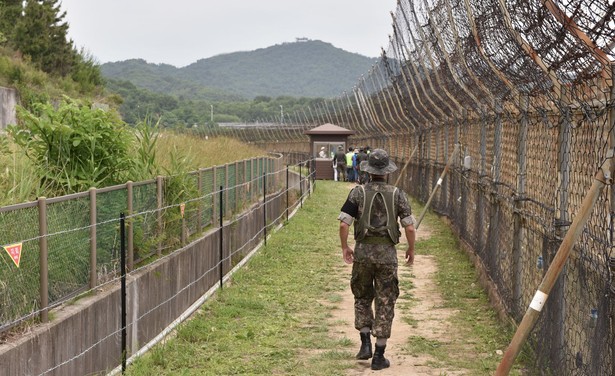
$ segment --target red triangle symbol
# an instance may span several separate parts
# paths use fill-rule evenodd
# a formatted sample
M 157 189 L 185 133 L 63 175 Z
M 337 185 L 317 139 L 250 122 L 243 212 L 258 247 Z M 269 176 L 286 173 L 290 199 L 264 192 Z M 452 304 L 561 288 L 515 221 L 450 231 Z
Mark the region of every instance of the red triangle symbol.
M 3 247 L 9 255 L 17 267 L 19 267 L 21 257 L 22 247 L 22 243 L 18 243 L 16 244 L 9 245 Z

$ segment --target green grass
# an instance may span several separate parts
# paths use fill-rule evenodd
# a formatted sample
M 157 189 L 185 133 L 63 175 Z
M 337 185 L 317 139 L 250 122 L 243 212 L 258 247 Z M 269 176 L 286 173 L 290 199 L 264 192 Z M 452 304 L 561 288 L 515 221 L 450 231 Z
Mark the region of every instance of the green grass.
M 505 351 L 515 330 L 509 324 L 500 322 L 495 311 L 490 307 L 487 296 L 480 285 L 473 266 L 470 262 L 446 223 L 431 213 L 422 222 L 432 230 L 430 238 L 417 242 L 416 248 L 417 254 L 434 256 L 438 269 L 435 277 L 438 288 L 444 299 L 444 307 L 453 309 L 457 313 L 451 318 L 455 331 L 455 340 L 448 342 L 435 342 L 417 337 L 410 338 L 408 348 L 411 353 L 424 353 L 433 356 L 440 365 L 450 365 L 469 370 L 472 375 L 492 375 L 501 360 L 501 355 L 496 354 L 497 350 Z M 527 362 L 527 358 L 522 358 L 511 371 L 511 375 L 520 375 Z M 422 211 L 423 206 L 413 201 L 412 205 L 415 212 Z M 405 318 L 409 321 L 416 320 L 420 321 L 420 318 Z
M 347 283 L 341 280 L 336 269 L 342 262 L 339 246 L 337 214 L 348 192 L 336 183 L 318 181 L 316 191 L 294 218 L 268 240 L 268 244 L 213 298 L 204 305 L 196 315 L 177 329 L 174 336 L 134 362 L 128 369 L 127 375 L 151 375 L 287 374 L 296 375 L 341 375 L 356 365 L 354 341 L 347 338 L 338 339 L 329 331 L 341 323 L 331 320 L 331 311 L 341 300 L 340 291 L 347 288 Z M 472 374 L 492 374 L 498 362 L 493 350 L 505 348 L 511 335 L 510 330 L 502 326 L 489 308 L 485 295 L 476 284 L 476 278 L 466 257 L 458 250 L 454 239 L 443 223 L 428 215 L 429 224 L 435 229 L 431 239 L 417 245 L 418 253 L 436 255 L 440 269 L 437 279 L 447 305 L 459 311 L 453 318 L 456 329 L 455 340 L 449 343 L 410 337 L 407 348 L 413 354 L 431 354 L 434 358 L 434 366 L 445 365 L 447 369 L 466 369 Z M 413 299 L 403 299 L 398 306 L 400 314 L 406 316 L 404 307 L 413 304 Z M 405 318 L 406 322 L 416 325 L 422 318 Z M 406 277 L 400 279 L 406 288 L 413 288 Z M 463 355 L 470 353 L 479 354 L 474 359 L 467 359 Z
M 340 301 L 339 291 L 343 289 L 342 282 L 335 278 L 334 267 L 341 262 L 341 252 L 336 238 L 338 227 L 336 216 L 346 194 L 338 186 L 318 182 L 317 196 L 307 201 L 302 210 L 280 231 L 269 240 L 267 245 L 233 279 L 216 297 L 205 305 L 196 316 L 179 329 L 175 338 L 158 347 L 154 353 L 138 360 L 129 370 L 129 374 L 138 375 L 155 373 L 162 374 L 290 374 L 315 375 L 338 374 L 351 364 L 351 340 L 335 340 L 329 333 L 330 305 Z M 314 223 L 327 224 L 314 227 Z

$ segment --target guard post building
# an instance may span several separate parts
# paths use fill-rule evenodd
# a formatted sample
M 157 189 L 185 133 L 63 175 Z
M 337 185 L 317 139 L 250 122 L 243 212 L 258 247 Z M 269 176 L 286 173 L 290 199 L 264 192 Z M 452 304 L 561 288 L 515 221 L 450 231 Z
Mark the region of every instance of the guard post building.
M 342 146 L 342 150 L 346 153 L 348 148 L 348 137 L 356 132 L 330 123 L 327 123 L 320 126 L 316 127 L 304 132 L 310 139 L 310 154 L 314 158 L 315 178 L 325 180 L 334 180 L 333 162 L 333 158 L 339 146 Z

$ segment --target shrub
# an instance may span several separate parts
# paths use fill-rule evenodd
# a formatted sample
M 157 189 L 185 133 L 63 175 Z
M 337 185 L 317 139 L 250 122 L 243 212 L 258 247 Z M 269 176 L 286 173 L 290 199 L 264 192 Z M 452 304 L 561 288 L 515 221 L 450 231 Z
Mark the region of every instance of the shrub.
M 54 194 L 63 194 L 84 191 L 92 187 L 100 187 L 123 183 L 132 164 L 129 154 L 131 137 L 124 124 L 115 113 L 92 108 L 65 97 L 57 110 L 51 104 L 39 103 L 32 104 L 32 112 L 18 106 L 17 113 L 19 125 L 9 127 L 9 133 L 14 137 L 16 144 L 23 148 L 26 154 L 39 170 L 41 178 L 41 186 L 50 188 Z

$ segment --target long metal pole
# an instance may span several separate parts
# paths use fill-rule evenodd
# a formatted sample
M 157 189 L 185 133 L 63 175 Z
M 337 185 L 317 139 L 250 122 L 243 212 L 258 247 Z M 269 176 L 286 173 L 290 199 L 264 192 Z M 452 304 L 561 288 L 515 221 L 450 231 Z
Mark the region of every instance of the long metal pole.
M 93 290 L 97 284 L 97 239 L 96 237 L 97 233 L 96 221 L 97 223 L 96 198 L 96 188 L 92 187 L 89 191 L 90 207 L 90 273 L 89 288 Z
M 125 235 L 125 214 L 121 212 L 120 217 L 120 259 L 121 281 L 121 349 L 122 369 L 122 373 L 124 373 L 126 369 L 127 357 L 127 318 L 126 295 L 126 258 Z
M 315 161 L 313 158 L 309 160 L 309 164 L 310 168 L 308 169 L 308 173 L 309 173 L 307 181 L 308 183 L 308 188 L 307 186 L 308 192 L 308 197 L 311 196 L 312 190 L 312 186 L 314 185 L 315 177 Z
M 302 209 L 303 195 L 303 189 L 302 168 L 302 164 L 303 163 L 299 162 L 299 170 L 300 178 L 299 182 L 300 194 L 299 200 L 300 198 L 300 206 Z
M 47 237 L 48 233 L 47 218 L 47 206 L 45 197 L 38 197 L 39 223 L 39 273 L 40 279 L 39 284 L 40 292 L 40 319 L 42 323 L 46 323 L 48 320 L 48 246 Z
M 429 198 L 421 213 L 416 225 L 415 228 L 418 229 L 435 195 L 441 186 L 444 178 L 448 172 L 454 160 L 454 159 L 458 152 L 459 148 L 459 144 L 456 144 L 452 153 L 436 185 L 433 189 Z
M 266 190 L 267 182 L 267 178 L 266 180 L 267 175 L 265 171 L 263 173 L 263 184 L 264 188 L 263 199 L 263 219 L 264 239 L 264 244 L 266 247 L 267 243 L 267 215 L 266 208 L 267 188 Z
M 286 219 L 287 223 L 289 219 L 289 167 L 290 166 L 286 165 Z
M 162 240 L 163 224 L 162 208 L 163 204 L 163 177 L 158 175 L 156 179 L 157 193 L 157 209 L 156 213 L 157 219 L 157 234 Z M 160 240 L 157 247 L 157 255 L 161 257 L 162 251 L 162 241 Z
M 611 183 L 615 165 L 613 161 L 613 150 L 611 150 L 605 162 L 595 176 L 592 185 L 584 199 L 578 214 L 574 219 L 530 304 L 505 353 L 496 371 L 495 376 L 508 375 L 516 358 L 538 318 L 551 290 L 565 265 L 573 247 L 583 230 L 592 212 L 598 198 L 605 185 Z
M 132 217 L 134 213 L 133 206 L 133 182 L 128 181 L 126 185 L 127 189 L 127 212 L 130 217 L 126 224 L 127 232 L 126 236 L 127 246 L 127 270 L 134 270 L 134 237 L 133 224 L 134 220 Z
M 222 291 L 223 285 L 223 223 L 224 219 L 223 196 L 223 186 L 220 186 L 219 195 L 219 227 L 220 231 L 219 238 L 219 276 L 220 288 Z

